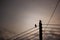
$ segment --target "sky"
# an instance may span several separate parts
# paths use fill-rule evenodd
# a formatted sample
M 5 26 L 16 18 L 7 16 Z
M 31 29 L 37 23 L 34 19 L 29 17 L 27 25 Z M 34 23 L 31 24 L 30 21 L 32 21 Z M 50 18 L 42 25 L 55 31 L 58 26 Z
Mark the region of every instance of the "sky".
M 2 17 L 2 21 L 1 22 L 2 26 L 0 26 L 8 30 L 17 34 L 22 32 L 33 27 L 34 27 L 35 24 L 39 25 L 38 22 L 39 24 L 39 20 L 43 20 L 42 21 L 43 24 L 47 24 L 53 12 L 58 0 L 18 0 L 20 1 L 16 0 L 14 1 L 4 1 L 0 2 L 2 3 L 2 15 L 1 13 Z M 60 24 L 60 3 L 59 3 L 57 8 L 51 20 L 50 19 L 50 24 Z M 55 26 L 54 25 L 54 27 L 55 27 Z M 1 29 L 1 28 L 0 27 L 0 29 Z M 2 30 L 3 30 L 3 29 L 2 28 Z

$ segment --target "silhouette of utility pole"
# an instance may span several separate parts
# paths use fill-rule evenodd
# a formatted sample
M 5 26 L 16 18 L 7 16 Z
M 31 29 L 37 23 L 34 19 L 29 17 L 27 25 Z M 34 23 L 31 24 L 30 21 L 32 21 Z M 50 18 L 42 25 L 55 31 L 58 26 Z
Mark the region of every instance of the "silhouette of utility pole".
M 40 19 L 39 22 L 39 40 L 42 40 L 42 23 Z

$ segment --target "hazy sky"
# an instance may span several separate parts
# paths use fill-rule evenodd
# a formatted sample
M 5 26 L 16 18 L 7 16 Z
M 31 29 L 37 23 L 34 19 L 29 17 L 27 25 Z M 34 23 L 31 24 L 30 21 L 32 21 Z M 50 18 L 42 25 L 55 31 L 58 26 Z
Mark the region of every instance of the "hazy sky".
M 17 33 L 21 33 L 23 31 L 31 28 L 35 26 L 33 25 L 36 24 L 38 25 L 39 20 L 43 20 L 42 21 L 43 24 L 47 24 L 52 14 L 52 12 L 53 12 L 55 7 L 58 0 L 24 0 L 20 1 L 22 0 L 18 1 L 17 0 L 15 1 L 2 1 L 2 10 L 3 8 L 2 13 L 3 11 L 2 16 L 2 27 L 3 27 L 13 32 Z M 50 24 L 60 24 L 60 2 L 59 4 L 50 22 Z

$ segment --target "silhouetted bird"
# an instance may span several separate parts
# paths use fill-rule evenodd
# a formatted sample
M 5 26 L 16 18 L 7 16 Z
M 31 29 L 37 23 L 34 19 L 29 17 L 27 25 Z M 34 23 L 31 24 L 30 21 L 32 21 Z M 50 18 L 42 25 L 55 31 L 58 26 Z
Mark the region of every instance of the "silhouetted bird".
M 35 26 L 36 27 L 37 27 L 36 23 Z

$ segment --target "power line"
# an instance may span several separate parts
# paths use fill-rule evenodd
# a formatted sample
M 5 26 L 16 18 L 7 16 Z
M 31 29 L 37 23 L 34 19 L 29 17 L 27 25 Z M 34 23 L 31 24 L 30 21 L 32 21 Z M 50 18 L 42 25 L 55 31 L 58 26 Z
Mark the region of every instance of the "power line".
M 58 0 L 53 12 L 52 13 L 52 14 L 48 22 L 48 24 L 49 24 L 57 8 L 60 1 L 60 0 Z M 48 25 L 47 24 L 47 26 L 48 26 Z
M 49 24 L 57 8 L 60 1 L 60 0 L 58 0 L 55 7 L 49 20 L 47 24 L 48 24 Z M 47 26 L 48 26 L 49 25 L 47 25 Z M 46 28 L 47 28 L 47 27 L 46 26 Z M 44 32 L 45 34 L 45 31 Z
M 43 24 L 41 25 L 45 25 L 56 26 L 60 26 L 60 24 Z
M 32 36 L 37 34 L 38 32 L 35 33 L 30 35 L 23 38 L 22 39 L 31 37 Z
M 29 39 L 32 39 L 36 37 L 40 35 L 38 34 L 34 36 Z
M 30 34 L 32 35 L 26 36 L 20 39 L 22 39 L 27 38 L 35 34 Z M 59 29 L 60 29 L 60 28 L 49 27 L 47 28 Z M 60 32 L 60 31 L 56 31 L 54 30 L 51 32 Z M 45 30 L 46 31 L 52 31 L 50 30 Z M 42 27 L 45 28 L 47 27 Z M 20 38 L 20 37 L 19 36 L 19 38 Z M 43 31 L 44 31 L 44 30 L 43 30 Z
M 49 31 L 49 30 L 45 30 L 45 31 Z M 22 36 L 18 37 L 19 38 Z M 43 28 L 45 28 L 44 26 Z M 48 28 L 50 28 L 49 26 Z M 56 29 L 55 27 L 54 29 Z M 59 30 L 58 32 L 60 32 Z M 56 31 L 53 31 L 56 32 Z M 27 33 L 30 34 L 30 33 Z M 26 35 L 27 35 L 27 34 Z M 25 36 L 25 35 L 24 36 Z M 23 36 L 22 37 L 23 37 Z
M 18 36 L 27 32 L 35 28 L 36 27 L 33 27 L 21 33 L 17 34 L 14 36 L 13 36 L 10 38 L 8 39 L 11 39 Z
M 21 36 L 17 38 L 21 38 L 37 30 L 39 30 L 37 29 L 35 30 L 34 30 Z

